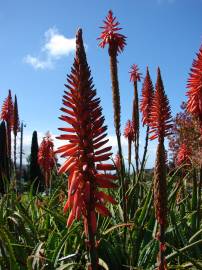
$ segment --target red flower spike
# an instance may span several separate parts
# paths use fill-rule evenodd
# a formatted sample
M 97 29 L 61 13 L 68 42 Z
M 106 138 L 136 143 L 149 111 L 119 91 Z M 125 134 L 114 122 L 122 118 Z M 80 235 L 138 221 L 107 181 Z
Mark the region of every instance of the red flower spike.
M 55 164 L 55 159 L 54 146 L 53 142 L 49 133 L 47 133 L 47 134 L 43 139 L 39 147 L 38 156 L 38 162 L 42 170 L 45 177 L 45 182 L 46 188 L 49 188 L 50 186 L 50 175 L 53 168 Z
M 149 124 L 150 111 L 151 109 L 152 102 L 154 91 L 153 85 L 151 80 L 148 67 L 147 66 L 146 76 L 143 83 L 142 94 L 142 98 L 140 102 L 140 110 L 142 113 L 142 118 L 143 126 Z
M 149 123 L 150 129 L 151 127 L 150 133 L 152 133 L 151 137 L 150 135 L 150 140 L 156 139 L 157 138 L 160 140 L 169 135 L 170 133 L 170 129 L 172 126 L 171 122 L 172 122 L 171 116 L 171 112 L 168 99 L 165 93 L 163 84 L 161 76 L 160 70 L 158 67 L 157 76 L 157 80 L 151 108 Z
M 179 166 L 183 164 L 183 163 L 188 165 L 189 167 L 191 164 L 191 159 L 190 161 L 191 153 L 187 147 L 185 143 L 184 143 L 180 145 L 177 155 L 176 160 L 176 164 Z
M 129 71 L 130 75 L 130 81 L 135 82 L 139 81 L 140 83 L 142 75 L 139 71 L 139 69 L 137 65 L 138 64 L 134 64 L 131 66 L 131 70 Z
M 5 100 L 2 107 L 1 115 L 1 119 L 5 121 L 9 124 L 12 129 L 13 125 L 13 114 L 14 108 L 12 99 L 11 90 L 9 90 L 9 92 L 8 96 Z
M 10 161 L 11 159 L 11 132 L 13 128 L 13 116 L 14 108 L 12 98 L 11 90 L 10 89 L 8 95 L 3 104 L 1 112 L 1 119 L 5 121 L 7 123 L 8 143 L 8 154 Z
M 125 126 L 124 133 L 124 137 L 131 141 L 135 140 L 134 139 L 134 129 L 132 121 L 128 120 Z
M 68 172 L 68 199 L 64 207 L 65 212 L 70 208 L 70 213 L 67 225 L 70 226 L 75 219 L 82 217 L 84 224 L 85 232 L 86 236 L 89 240 L 89 245 L 93 247 L 95 244 L 90 240 L 89 235 L 95 235 L 96 231 L 96 211 L 105 216 L 110 214 L 105 206 L 106 202 L 115 203 L 113 198 L 103 192 L 99 192 L 98 188 L 113 188 L 117 186 L 112 182 L 117 179 L 116 175 L 106 173 L 107 170 L 114 171 L 116 167 L 111 164 L 99 163 L 110 159 L 110 154 L 111 147 L 105 146 L 108 141 L 106 138 L 106 126 L 104 126 L 104 119 L 100 105 L 100 99 L 96 98 L 96 91 L 93 85 L 90 69 L 87 63 L 82 37 L 82 31 L 80 28 L 76 36 L 76 54 L 71 72 L 67 79 L 68 84 L 65 85 L 67 89 L 63 97 L 63 106 L 61 110 L 64 114 L 59 118 L 71 127 L 59 128 L 66 134 L 61 134 L 58 139 L 67 141 L 64 146 L 59 147 L 56 152 L 60 154 L 67 159 L 58 172 L 63 173 Z M 100 171 L 104 171 L 102 174 Z
M 116 50 L 116 54 L 118 52 L 122 52 L 126 43 L 126 37 L 123 35 L 117 32 L 123 28 L 118 27 L 120 22 L 116 21 L 116 17 L 113 16 L 113 12 L 110 10 L 104 22 L 104 26 L 99 28 L 102 28 L 103 30 L 99 38 L 98 39 L 102 41 L 99 44 L 100 47 L 103 48 L 108 44 L 110 49 L 112 48 Z
M 197 59 L 194 60 L 192 66 L 187 85 L 188 90 L 189 89 L 187 93 L 188 98 L 187 107 L 187 111 L 189 112 L 198 118 L 200 122 L 201 127 L 202 129 L 202 46 L 201 46 L 198 54 L 197 55 Z

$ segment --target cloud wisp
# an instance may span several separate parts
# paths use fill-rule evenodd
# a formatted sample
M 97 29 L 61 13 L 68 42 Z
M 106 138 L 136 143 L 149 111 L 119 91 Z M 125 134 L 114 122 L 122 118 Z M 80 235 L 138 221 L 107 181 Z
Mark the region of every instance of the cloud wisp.
M 35 69 L 41 69 L 41 70 L 54 68 L 54 64 L 56 60 L 60 59 L 62 57 L 67 56 L 71 54 L 75 51 L 76 44 L 75 43 L 75 38 L 68 38 L 63 35 L 59 33 L 58 29 L 54 27 L 55 28 L 50 28 L 45 32 L 44 37 L 44 42 L 39 54 L 40 55 L 34 56 L 28 53 L 23 59 L 25 63 L 30 65 Z

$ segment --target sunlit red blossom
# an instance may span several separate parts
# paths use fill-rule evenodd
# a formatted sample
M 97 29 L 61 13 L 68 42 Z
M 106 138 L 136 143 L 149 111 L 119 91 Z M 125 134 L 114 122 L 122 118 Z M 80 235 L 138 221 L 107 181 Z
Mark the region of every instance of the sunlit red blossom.
M 121 167 L 121 162 L 120 155 L 117 153 L 114 158 L 114 162 L 117 169 L 119 170 Z
M 108 44 L 109 45 L 109 49 L 113 49 L 112 48 L 117 52 L 115 53 L 123 51 L 124 47 L 126 44 L 126 38 L 127 37 L 117 32 L 123 28 L 118 27 L 120 22 L 116 21 L 116 17 L 113 16 L 113 12 L 110 10 L 104 22 L 104 26 L 101 27 L 103 30 L 99 38 L 101 41 L 99 44 L 100 47 L 103 48 Z
M 149 120 L 151 108 L 154 91 L 154 90 L 151 78 L 150 76 L 148 67 L 147 66 L 146 76 L 143 83 L 142 92 L 142 98 L 140 102 L 140 110 L 142 113 L 142 119 L 143 125 L 147 125 L 149 124 Z
M 13 125 L 13 114 L 14 108 L 12 98 L 11 90 L 10 89 L 7 97 L 4 102 L 2 106 L 1 115 L 1 119 L 5 121 L 9 124 L 12 129 Z
M 202 46 L 201 46 L 197 55 L 197 57 L 193 62 L 191 70 L 189 76 L 187 86 L 188 90 L 189 89 L 187 93 L 188 98 L 187 107 L 187 111 L 189 112 L 198 118 L 200 122 L 202 129 Z
M 128 120 L 125 126 L 124 133 L 124 137 L 131 141 L 135 140 L 134 139 L 134 129 L 132 121 Z
M 14 109 L 13 104 L 11 91 L 10 89 L 8 95 L 3 104 L 1 112 L 1 119 L 5 121 L 7 125 L 7 129 L 8 145 L 8 154 L 10 161 L 11 159 L 11 133 L 13 126 L 13 113 Z
M 47 133 L 47 134 L 43 139 L 39 147 L 38 156 L 38 162 L 41 168 L 45 178 L 45 182 L 46 188 L 49 188 L 50 186 L 50 178 L 51 172 L 55 164 L 55 160 L 54 145 L 51 137 L 49 133 Z
M 158 67 L 157 76 L 157 80 L 151 108 L 149 123 L 150 129 L 151 127 L 150 133 L 153 133 L 150 137 L 151 140 L 158 138 L 160 140 L 169 135 L 172 124 L 171 112 L 168 99 L 166 94 L 165 93 L 163 84 L 161 76 L 160 70 Z
M 95 235 L 97 224 L 96 212 L 104 216 L 110 216 L 110 213 L 106 206 L 107 203 L 116 203 L 113 197 L 102 191 L 98 188 L 113 188 L 117 187 L 113 181 L 117 179 L 117 175 L 106 173 L 106 171 L 113 171 L 117 168 L 111 164 L 104 164 L 103 162 L 109 160 L 111 155 L 111 147 L 105 145 L 108 141 L 106 132 L 107 128 L 104 124 L 104 118 L 102 115 L 102 109 L 100 105 L 100 99 L 96 97 L 96 91 L 93 85 L 90 69 L 87 62 L 82 37 L 82 29 L 77 31 L 76 40 L 76 54 L 71 72 L 67 79 L 67 84 L 65 85 L 68 90 L 64 92 L 63 101 L 63 106 L 61 110 L 64 114 L 59 118 L 70 126 L 58 129 L 66 133 L 59 136 L 58 139 L 66 141 L 64 145 L 58 148 L 56 152 L 61 154 L 66 160 L 59 170 L 60 174 L 68 172 L 68 198 L 64 208 L 64 213 L 70 208 L 70 213 L 67 222 L 69 228 L 75 219 L 83 218 L 85 234 L 89 241 L 90 246 L 94 245 L 89 235 Z
M 131 70 L 129 71 L 130 75 L 130 81 L 135 82 L 141 81 L 142 74 L 139 72 L 139 68 L 138 68 L 137 64 L 133 64 L 131 67 Z
M 183 144 L 181 144 L 178 150 L 176 161 L 176 163 L 178 166 L 183 165 L 181 164 L 191 165 L 191 161 L 190 156 L 191 158 L 191 153 L 189 149 L 188 148 L 184 142 Z

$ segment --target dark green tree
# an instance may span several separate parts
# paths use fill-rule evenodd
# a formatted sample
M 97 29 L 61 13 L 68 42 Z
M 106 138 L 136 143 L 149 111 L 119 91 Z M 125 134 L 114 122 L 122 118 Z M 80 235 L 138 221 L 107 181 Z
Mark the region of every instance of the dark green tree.
M 34 180 L 33 192 L 35 193 L 38 191 L 43 191 L 44 189 L 44 184 L 42 173 L 37 160 L 38 160 L 38 142 L 37 131 L 34 131 L 32 137 L 31 149 L 30 162 L 30 179 L 32 184 Z
M 0 193 L 3 194 L 6 192 L 6 179 L 8 183 L 9 181 L 9 166 L 8 149 L 7 136 L 6 125 L 4 121 L 2 121 L 0 125 Z

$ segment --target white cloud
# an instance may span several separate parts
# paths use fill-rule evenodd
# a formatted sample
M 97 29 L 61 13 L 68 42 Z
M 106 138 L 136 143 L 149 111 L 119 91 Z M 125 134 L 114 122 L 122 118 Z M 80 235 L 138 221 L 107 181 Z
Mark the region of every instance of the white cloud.
M 34 57 L 30 55 L 28 55 L 24 58 L 24 62 L 31 65 L 34 69 L 48 69 L 53 68 L 53 64 L 51 59 L 49 58 L 48 60 L 48 58 L 44 60 L 39 59 L 38 57 Z
M 45 69 L 52 69 L 54 66 L 54 62 L 58 59 L 64 56 L 67 56 L 74 52 L 75 50 L 76 45 L 75 38 L 68 38 L 63 35 L 59 33 L 58 29 L 54 27 L 55 28 L 50 28 L 45 32 L 44 37 L 45 35 L 45 40 L 43 45 L 38 56 L 34 56 L 29 54 L 24 57 L 24 62 L 32 66 L 33 68 L 38 69 L 44 70 Z
M 47 52 L 47 54 L 51 56 L 56 58 L 60 58 L 62 56 L 67 56 L 73 52 L 75 51 L 75 49 L 76 43 L 75 38 L 67 38 L 63 35 L 59 34 L 58 30 L 55 28 L 51 28 L 45 33 L 46 41 L 46 42 L 42 50 Z

